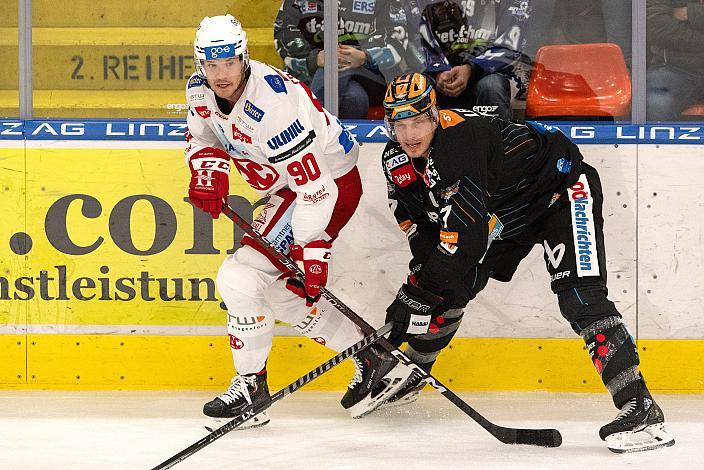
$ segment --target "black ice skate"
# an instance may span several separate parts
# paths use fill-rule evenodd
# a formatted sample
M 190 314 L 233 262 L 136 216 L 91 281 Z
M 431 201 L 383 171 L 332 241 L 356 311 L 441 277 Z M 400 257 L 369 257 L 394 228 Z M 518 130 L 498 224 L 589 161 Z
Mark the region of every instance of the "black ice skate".
M 606 441 L 608 449 L 617 453 L 644 451 L 674 445 L 674 437 L 665 430 L 663 412 L 650 396 L 640 394 L 627 402 L 614 420 L 601 428 L 599 432 L 601 439 Z
M 266 370 L 256 374 L 236 375 L 227 391 L 204 405 L 203 412 L 209 419 L 205 426 L 208 431 L 212 432 L 223 425 L 228 421 L 244 412 L 251 405 L 256 406 L 270 399 L 268 387 Z M 235 429 L 242 429 L 263 426 L 270 421 L 267 411 L 263 411 Z
M 373 344 L 353 357 L 356 372 L 349 385 L 346 393 L 341 400 L 341 404 L 345 409 L 349 409 L 352 418 L 360 418 L 377 408 L 387 398 L 397 391 L 411 373 L 411 369 L 401 364 L 394 356 Z M 377 386 L 383 378 L 387 378 L 387 385 L 381 388 Z
M 378 407 L 378 410 L 386 409 L 398 406 L 409 404 L 417 400 L 421 392 L 427 383 L 427 379 L 422 378 L 420 374 L 412 372 L 410 376 L 402 385 L 397 392 L 390 396 L 382 405 Z M 383 386 L 387 381 L 387 379 L 383 379 L 379 386 Z

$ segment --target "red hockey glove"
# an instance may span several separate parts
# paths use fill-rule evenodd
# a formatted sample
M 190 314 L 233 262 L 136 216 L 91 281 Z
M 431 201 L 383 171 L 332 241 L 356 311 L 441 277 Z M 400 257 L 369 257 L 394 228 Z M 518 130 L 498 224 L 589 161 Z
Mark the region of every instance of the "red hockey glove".
M 211 147 L 207 147 L 193 154 L 189 160 L 189 167 L 191 171 L 191 177 L 188 194 L 191 201 L 194 205 L 211 214 L 212 218 L 217 218 L 222 210 L 223 199 L 228 196 L 229 186 L 230 156 L 223 150 Z
M 295 244 L 291 245 L 290 257 L 301 266 L 305 276 L 303 281 L 294 276 L 288 279 L 286 283 L 286 287 L 300 297 L 306 299 L 306 304 L 309 308 L 320 299 L 320 290 L 326 286 L 328 275 L 328 264 L 331 259 L 331 243 L 323 240 L 315 240 L 305 245 L 305 247 Z

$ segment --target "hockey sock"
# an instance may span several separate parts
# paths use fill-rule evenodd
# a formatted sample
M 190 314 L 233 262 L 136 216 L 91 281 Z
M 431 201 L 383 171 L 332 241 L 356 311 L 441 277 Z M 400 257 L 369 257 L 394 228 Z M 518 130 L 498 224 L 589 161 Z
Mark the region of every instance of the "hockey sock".
M 363 336 L 359 329 L 349 320 L 333 307 L 329 303 L 320 301 L 309 312 L 305 318 L 292 326 L 303 335 L 308 337 L 319 343 L 339 352 L 359 341 Z
M 645 383 L 638 369 L 639 357 L 634 340 L 619 317 L 610 316 L 601 319 L 591 324 L 580 333 L 586 343 L 590 357 L 604 384 L 611 394 L 615 405 L 619 409 L 630 399 L 642 391 L 649 396 Z
M 235 367 L 239 374 L 252 374 L 265 369 L 265 364 L 272 346 L 274 319 L 269 315 L 261 315 L 240 313 L 236 315 L 229 312 L 228 317 L 228 334 Z
M 451 309 L 446 311 L 439 317 L 433 320 L 430 326 L 428 333 L 413 337 L 408 342 L 408 347 L 406 351 L 407 356 L 415 363 L 428 372 L 434 363 L 441 351 L 449 344 L 459 328 L 463 314 L 463 309 Z

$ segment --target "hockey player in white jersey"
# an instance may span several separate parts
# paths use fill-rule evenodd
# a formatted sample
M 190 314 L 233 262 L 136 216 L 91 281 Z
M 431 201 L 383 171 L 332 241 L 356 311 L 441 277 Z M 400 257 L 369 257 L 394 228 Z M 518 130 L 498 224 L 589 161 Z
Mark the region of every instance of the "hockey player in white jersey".
M 266 302 L 273 308 L 276 318 L 288 323 L 305 335 L 339 352 L 361 339 L 363 335 L 353 323 L 326 303 L 315 304 L 328 280 L 332 242 L 354 213 L 363 191 L 357 166 L 358 145 L 335 117 L 325 110 L 306 86 L 283 71 L 248 58 L 246 34 L 239 22 L 230 15 L 204 18 L 197 31 L 194 43 L 196 71 L 187 83 L 187 98 L 189 107 L 186 158 L 192 175 L 189 187 L 189 197 L 192 203 L 217 219 L 229 190 L 229 171 L 232 164 L 251 187 L 269 199 L 253 223 L 254 228 L 282 252 L 298 262 L 305 274 L 305 280 L 293 277 L 249 236 L 244 237 L 240 249 L 225 259 L 215 280 L 228 310 L 228 334 L 237 373 L 227 391 L 204 406 L 204 414 L 216 421 L 240 414 L 245 407 L 269 399 L 265 364 L 271 348 L 275 318 L 265 312 Z M 357 370 L 341 403 L 355 417 L 366 413 L 379 401 L 361 400 L 399 361 L 375 345 L 362 351 L 354 358 Z M 266 424 L 269 419 L 265 411 L 249 422 L 254 426 Z

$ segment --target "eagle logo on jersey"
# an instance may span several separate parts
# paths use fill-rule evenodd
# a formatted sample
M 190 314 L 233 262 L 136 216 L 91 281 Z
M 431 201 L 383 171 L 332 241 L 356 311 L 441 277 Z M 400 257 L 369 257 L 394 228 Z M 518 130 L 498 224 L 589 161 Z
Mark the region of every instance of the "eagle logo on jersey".
M 234 163 L 241 175 L 250 186 L 256 190 L 265 191 L 272 187 L 280 176 L 272 166 L 258 163 L 248 159 L 238 159 L 233 157 Z

